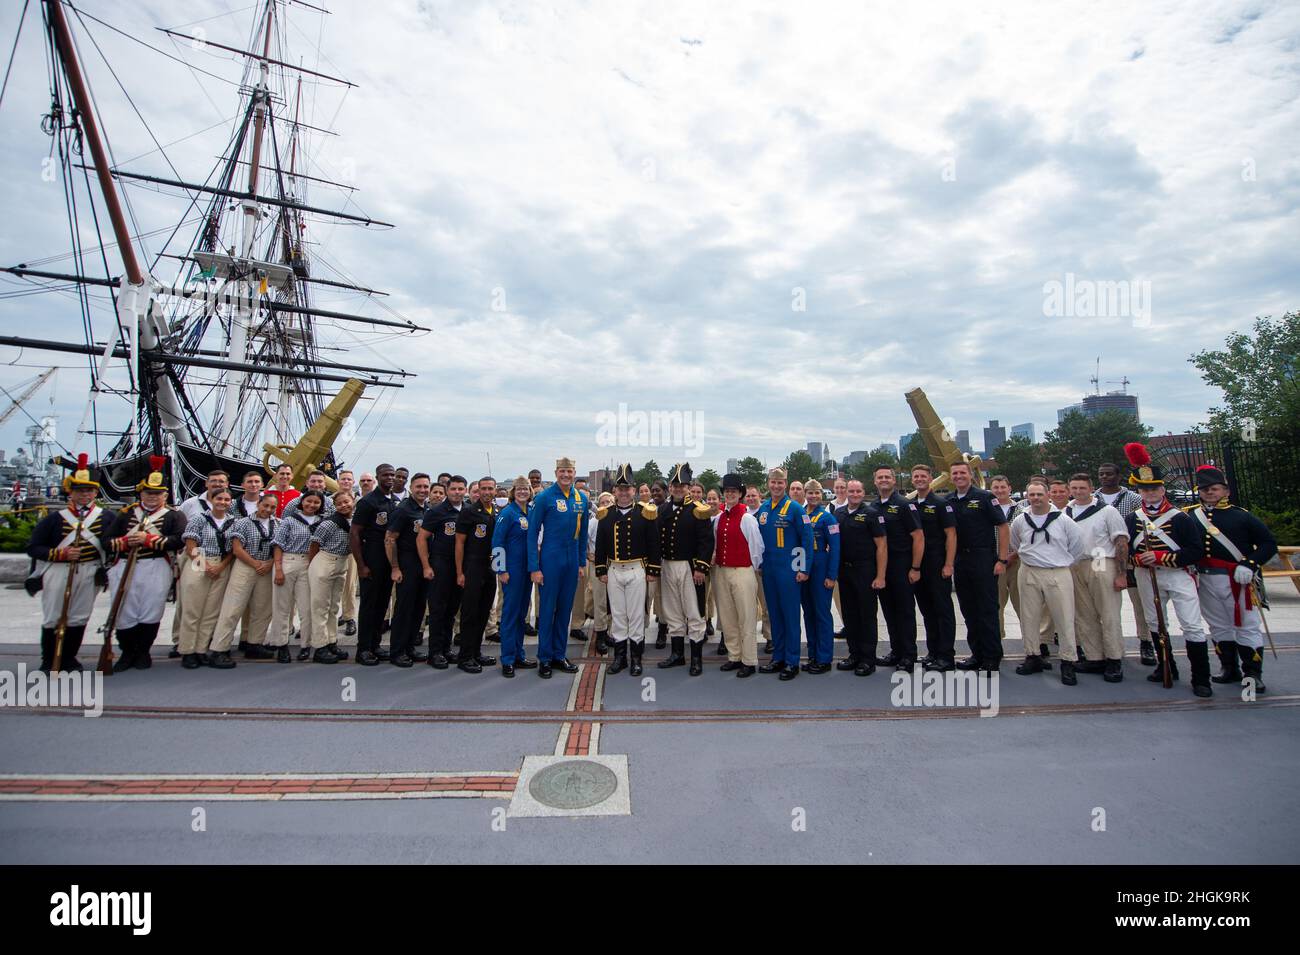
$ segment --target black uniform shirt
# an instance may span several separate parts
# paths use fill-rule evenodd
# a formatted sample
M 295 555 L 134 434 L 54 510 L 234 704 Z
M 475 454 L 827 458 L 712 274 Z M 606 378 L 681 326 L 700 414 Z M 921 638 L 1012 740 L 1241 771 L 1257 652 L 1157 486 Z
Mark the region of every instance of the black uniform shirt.
M 956 526 L 954 509 L 948 499 L 941 495 L 931 492 L 923 499 L 918 496 L 914 503 L 921 520 L 922 528 L 925 538 L 925 557 L 930 558 L 936 556 L 942 558 L 946 556 L 946 529 Z
M 875 538 L 886 536 L 886 517 L 865 500 L 854 510 L 850 504 L 835 510 L 834 515 L 840 528 L 841 544 L 841 561 L 849 563 L 868 563 L 874 567 L 876 551 Z
M 887 499 L 881 501 L 878 497 L 872 501 L 872 507 L 885 518 L 885 523 L 888 551 L 896 553 L 911 553 L 913 531 L 922 529 L 922 523 L 915 504 L 895 490 Z
M 425 512 L 422 527 L 432 535 L 429 541 L 430 560 L 436 559 L 454 562 L 456 528 L 460 513 L 465 509 L 465 504 L 458 508 L 449 500 L 445 500 Z
M 354 509 L 352 523 L 361 529 L 361 545 L 368 564 L 372 558 L 382 559 L 386 562 L 383 545 L 384 534 L 388 529 L 390 519 L 397 503 L 377 489 L 363 496 Z
M 396 534 L 396 550 L 399 556 L 414 560 L 417 554 L 416 545 L 416 530 L 420 527 L 428 509 L 427 505 L 420 504 L 412 497 L 408 496 L 399 502 L 390 516 L 387 531 Z
M 955 492 L 947 498 L 953 508 L 957 533 L 957 550 L 984 549 L 995 549 L 998 545 L 995 527 L 1008 523 L 1006 516 L 992 492 L 972 486 L 963 498 Z
M 475 571 L 486 572 L 490 569 L 491 561 L 492 541 L 496 517 L 496 507 L 487 508 L 480 502 L 476 502 L 472 505 L 463 506 L 456 520 L 456 533 L 466 535 L 464 547 L 464 569 L 467 574 Z

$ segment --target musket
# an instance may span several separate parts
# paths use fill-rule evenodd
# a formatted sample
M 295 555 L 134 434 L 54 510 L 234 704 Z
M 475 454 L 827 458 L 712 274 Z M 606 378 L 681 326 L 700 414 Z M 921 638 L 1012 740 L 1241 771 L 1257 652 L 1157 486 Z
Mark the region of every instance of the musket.
M 123 575 L 110 607 L 108 616 L 102 628 L 104 638 L 97 669 L 108 676 L 112 673 L 113 656 L 112 643 L 116 622 L 139 552 L 139 546 L 131 548 Z
M 1164 649 L 1161 656 L 1162 664 L 1162 686 L 1166 689 L 1172 688 L 1173 683 L 1171 669 L 1171 651 L 1163 607 L 1154 566 L 1148 566 L 1153 593 L 1154 602 L 1158 626 L 1158 635 Z
M 52 661 L 51 672 L 61 672 L 61 659 L 63 646 L 76 572 L 79 565 L 77 562 L 70 562 L 62 605 L 62 611 L 56 629 L 56 636 L 54 653 Z
M 1276 649 L 1264 611 L 1264 595 L 1261 581 L 1257 575 L 1252 582 L 1252 586 L 1259 615 L 1275 660 L 1277 659 L 1277 654 Z

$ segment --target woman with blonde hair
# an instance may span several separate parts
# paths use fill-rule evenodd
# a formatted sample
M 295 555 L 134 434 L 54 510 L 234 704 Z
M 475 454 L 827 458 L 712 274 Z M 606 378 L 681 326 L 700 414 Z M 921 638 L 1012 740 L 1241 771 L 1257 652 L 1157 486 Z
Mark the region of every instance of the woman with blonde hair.
M 532 497 L 532 487 L 527 477 L 521 476 L 513 480 L 508 504 L 499 512 L 492 534 L 492 566 L 503 589 L 504 596 L 499 628 L 501 648 L 500 664 L 503 677 L 514 678 L 516 668 L 529 669 L 537 667 L 537 661 L 527 659 L 523 642 L 525 620 L 531 588 L 527 557 L 529 503 Z

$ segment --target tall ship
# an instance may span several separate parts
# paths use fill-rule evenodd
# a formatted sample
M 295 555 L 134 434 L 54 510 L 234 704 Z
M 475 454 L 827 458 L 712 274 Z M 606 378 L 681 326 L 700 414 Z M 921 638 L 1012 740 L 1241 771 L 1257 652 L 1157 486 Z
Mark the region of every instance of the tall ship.
M 301 0 L 263 0 L 246 23 L 246 43 L 218 42 L 221 26 L 213 20 L 189 31 L 161 27 L 144 37 L 135 25 L 118 26 L 60 0 L 42 0 L 51 103 L 40 124 L 52 142 L 72 249 L 4 267 L 8 288 L 45 296 L 51 310 L 81 312 L 82 341 L 4 335 L 0 348 L 85 355 L 89 394 L 73 448 L 93 451 L 96 476 L 109 499 L 129 500 L 155 454 L 168 456 L 178 497 L 200 493 L 209 470 L 225 469 L 237 483 L 245 471 L 292 463 L 298 484 L 316 467 L 331 475 L 379 429 L 395 392 L 413 373 L 383 360 L 400 350 L 394 340 L 429 332 L 385 304 L 386 293 L 371 287 L 329 254 L 319 235 L 327 228 L 390 229 L 360 208 L 353 185 L 324 176 L 320 154 L 336 133 L 314 122 L 354 84 L 295 54 L 290 40 L 319 35 L 327 9 Z M 103 60 L 117 83 L 92 90 L 82 58 L 114 33 L 145 49 L 129 62 L 135 75 L 150 69 L 149 56 L 179 60 L 237 92 L 228 126 L 218 127 L 224 144 L 204 176 L 185 175 L 172 163 L 165 144 L 190 139 L 191 131 L 147 129 L 156 148 L 139 162 L 115 163 L 98 104 L 116 95 L 134 105 L 115 65 Z M 161 225 L 138 221 L 131 199 L 140 190 L 177 211 Z

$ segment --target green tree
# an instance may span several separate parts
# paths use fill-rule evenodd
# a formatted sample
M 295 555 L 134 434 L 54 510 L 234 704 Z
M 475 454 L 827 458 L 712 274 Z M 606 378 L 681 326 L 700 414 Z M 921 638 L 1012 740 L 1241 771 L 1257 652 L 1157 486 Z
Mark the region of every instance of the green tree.
M 787 473 L 787 480 L 792 481 L 797 480 L 803 482 L 818 476 L 822 472 L 806 450 L 796 450 L 787 456 L 782 465 Z
M 1042 462 L 1042 452 L 1039 446 L 1022 435 L 1016 435 L 1007 440 L 1001 447 L 996 457 L 997 468 L 999 472 L 1007 476 L 1013 489 L 1018 490 L 1023 489 L 1029 477 L 1040 473 Z M 1095 464 L 1088 472 L 1095 470 Z
M 1274 323 L 1271 317 L 1257 317 L 1251 334 L 1235 333 L 1226 337 L 1224 349 L 1200 351 L 1188 359 L 1201 371 L 1204 382 L 1223 391 L 1224 404 L 1209 410 L 1211 428 L 1220 431 L 1242 432 L 1253 424 L 1259 430 L 1281 427 L 1290 430 L 1300 419 L 1300 313 L 1293 310 Z
M 1125 467 L 1123 448 L 1126 443 L 1136 441 L 1147 442 L 1152 429 L 1140 423 L 1132 413 L 1116 410 L 1109 410 L 1090 417 L 1074 410 L 1067 414 L 1056 429 L 1046 433 L 1041 449 L 1041 461 L 1054 475 L 1064 477 L 1079 471 L 1093 474 L 1100 463 L 1111 462 Z
M 882 446 L 868 453 L 863 461 L 850 467 L 849 472 L 851 478 L 861 480 L 869 494 L 874 486 L 873 481 L 874 472 L 879 467 L 889 467 L 897 472 L 900 466 L 899 458 L 889 449 Z
M 638 486 L 643 483 L 648 485 L 663 478 L 662 470 L 654 460 L 650 460 L 640 469 L 635 472 L 635 480 Z
M 921 434 L 919 430 L 913 433 L 908 444 L 901 454 L 900 464 L 901 470 L 908 471 L 916 464 L 933 464 Z
M 766 485 L 766 469 L 762 461 L 752 456 L 748 456 L 738 461 L 736 473 L 741 477 L 746 486 L 755 485 L 762 491 Z
M 720 487 L 721 477 L 715 470 L 710 468 L 700 473 L 696 478 L 706 491 Z

